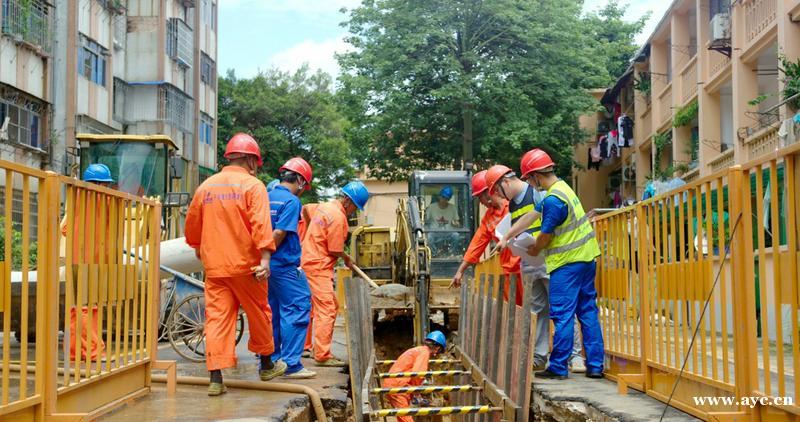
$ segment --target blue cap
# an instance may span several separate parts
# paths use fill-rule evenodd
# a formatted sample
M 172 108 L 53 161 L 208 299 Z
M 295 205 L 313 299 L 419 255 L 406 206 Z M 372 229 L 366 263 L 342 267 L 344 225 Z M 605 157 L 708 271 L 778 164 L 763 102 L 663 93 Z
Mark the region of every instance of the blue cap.
M 106 182 L 113 183 L 114 181 L 111 175 L 110 169 L 104 164 L 95 163 L 88 166 L 84 172 L 82 179 L 88 182 Z
M 443 348 L 446 348 L 446 339 L 444 334 L 440 331 L 433 331 L 426 336 L 426 340 L 430 340 L 439 345 Z
M 363 211 L 364 207 L 369 199 L 369 191 L 363 183 L 359 181 L 353 181 L 344 186 L 341 190 L 341 193 L 346 196 L 357 206 L 359 210 Z
M 444 186 L 440 191 L 440 197 L 444 198 L 445 200 L 449 200 L 451 199 L 453 195 L 453 191 L 452 187 L 448 186 Z
M 272 182 L 271 180 L 267 186 L 267 191 L 270 192 L 279 184 L 279 180 L 277 179 L 273 179 Z

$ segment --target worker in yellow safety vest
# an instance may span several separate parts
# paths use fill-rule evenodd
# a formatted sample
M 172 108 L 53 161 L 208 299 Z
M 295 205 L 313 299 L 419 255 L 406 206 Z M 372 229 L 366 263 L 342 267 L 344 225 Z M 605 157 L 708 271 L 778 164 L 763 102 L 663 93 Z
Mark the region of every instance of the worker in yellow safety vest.
M 555 164 L 546 152 L 535 148 L 525 154 L 521 161 L 522 178 L 535 188 L 546 191 L 545 198 L 535 209 L 518 220 L 514 225 L 526 227 L 541 217 L 541 231 L 534 244 L 529 247 L 528 253 L 533 256 L 543 255 L 550 278 L 550 317 L 555 327 L 552 350 L 547 369 L 536 373 L 538 378 L 565 379 L 568 373 L 567 366 L 574 339 L 573 322 L 576 315 L 581 325 L 581 331 L 586 358 L 586 376 L 590 378 L 602 378 L 604 353 L 602 334 L 598 317 L 595 283 L 596 265 L 595 258 L 600 255 L 599 247 L 592 227 L 579 199 L 569 185 L 554 174 Z M 505 239 L 501 239 L 501 246 L 505 246 Z M 509 231 L 514 232 L 515 226 Z

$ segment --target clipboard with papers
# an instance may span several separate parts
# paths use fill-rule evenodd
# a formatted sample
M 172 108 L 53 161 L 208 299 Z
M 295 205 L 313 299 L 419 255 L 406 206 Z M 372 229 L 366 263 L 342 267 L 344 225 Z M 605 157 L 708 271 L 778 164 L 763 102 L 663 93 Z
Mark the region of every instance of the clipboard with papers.
M 544 258 L 540 256 L 532 256 L 527 253 L 527 248 L 535 243 L 536 238 L 527 232 L 523 232 L 513 239 L 508 242 L 508 246 L 514 256 L 520 257 L 527 265 L 534 266 L 541 266 L 545 265 Z M 511 225 L 511 219 L 510 215 L 506 215 L 498 224 L 495 230 L 495 234 L 498 238 L 502 238 L 506 232 L 510 231 Z

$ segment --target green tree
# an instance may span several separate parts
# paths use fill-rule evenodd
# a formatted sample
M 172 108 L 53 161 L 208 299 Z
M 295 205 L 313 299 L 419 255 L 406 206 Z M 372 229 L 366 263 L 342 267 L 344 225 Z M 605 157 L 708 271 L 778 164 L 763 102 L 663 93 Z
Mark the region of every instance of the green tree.
M 278 168 L 288 159 L 294 156 L 301 156 L 312 165 L 314 172 L 314 191 L 304 196 L 315 200 L 323 189 L 338 186 L 353 176 L 354 170 L 349 145 L 344 136 L 348 126 L 347 121 L 337 109 L 337 105 L 331 88 L 332 78 L 323 72 L 310 73 L 306 66 L 292 74 L 272 69 L 248 79 L 237 78 L 232 70 L 219 80 L 219 124 L 218 155 L 222 162 L 226 142 L 236 132 L 245 132 L 254 136 L 261 148 L 264 164 L 258 175 L 265 183 L 277 176 Z
M 595 11 L 589 13 L 583 18 L 585 25 L 594 41 L 595 56 L 597 60 L 601 60 L 606 68 L 610 79 L 607 83 L 612 83 L 623 74 L 628 67 L 631 60 L 639 47 L 635 42 L 635 37 L 640 34 L 652 13 L 647 13 L 632 23 L 623 19 L 627 7 L 615 0 L 611 0 L 604 6 Z
M 462 160 L 472 161 L 482 168 L 499 161 L 515 168 L 523 151 L 539 146 L 553 155 L 560 174 L 566 176 L 572 165 L 572 146 L 583 138 L 577 118 L 594 104 L 585 89 L 604 85 L 611 79 L 604 64 L 595 54 L 597 43 L 581 15 L 581 3 L 558 0 L 394 0 L 375 1 L 365 0 L 361 6 L 349 12 L 349 20 L 344 24 L 351 33 L 347 40 L 355 49 L 338 57 L 342 70 L 338 94 L 347 116 L 353 124 L 348 133 L 360 164 L 367 165 L 377 177 L 402 180 L 412 168 L 462 167 Z
M 23 233 L 12 226 L 11 233 L 11 252 L 12 264 L 11 269 L 14 271 L 18 271 L 22 270 L 23 257 L 22 253 Z M 36 242 L 30 240 L 29 245 L 28 258 L 29 270 L 35 270 L 37 266 L 38 246 Z M 0 216 L 0 261 L 5 261 L 5 218 Z

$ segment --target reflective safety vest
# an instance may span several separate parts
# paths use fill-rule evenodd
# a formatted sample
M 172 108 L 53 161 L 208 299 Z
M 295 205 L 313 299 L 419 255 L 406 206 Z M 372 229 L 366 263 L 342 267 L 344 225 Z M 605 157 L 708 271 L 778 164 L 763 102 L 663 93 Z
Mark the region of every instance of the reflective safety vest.
M 554 196 L 568 205 L 568 215 L 564 222 L 554 229 L 554 236 L 551 242 L 542 252 L 545 258 L 548 273 L 551 273 L 563 265 L 580 262 L 590 262 L 600 255 L 599 247 L 592 227 L 577 196 L 568 184 L 561 179 L 550 187 L 547 192 L 547 197 Z
M 534 211 L 536 203 L 534 193 L 535 195 L 535 190 L 532 186 L 528 185 L 523 201 L 517 205 L 513 199 L 509 201 L 509 211 L 511 218 L 511 223 L 512 225 L 524 215 L 530 212 Z M 528 227 L 525 231 L 533 236 L 538 236 L 541 229 L 541 218 L 538 218 L 535 222 Z

